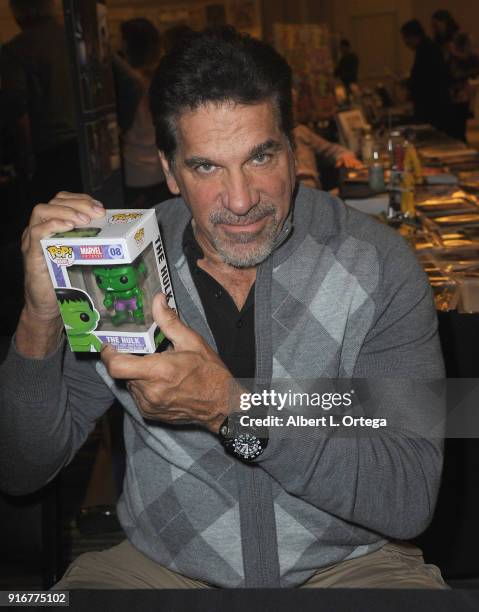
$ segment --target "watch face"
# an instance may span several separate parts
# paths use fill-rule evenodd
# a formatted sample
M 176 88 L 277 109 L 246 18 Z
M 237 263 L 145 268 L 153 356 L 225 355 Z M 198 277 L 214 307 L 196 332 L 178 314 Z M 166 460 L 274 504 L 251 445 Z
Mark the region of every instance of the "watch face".
M 239 456 L 245 459 L 249 459 L 254 458 L 261 454 L 262 450 L 263 450 L 259 439 L 255 435 L 248 433 L 243 433 L 245 434 L 240 434 L 235 438 L 233 448 L 234 452 Z

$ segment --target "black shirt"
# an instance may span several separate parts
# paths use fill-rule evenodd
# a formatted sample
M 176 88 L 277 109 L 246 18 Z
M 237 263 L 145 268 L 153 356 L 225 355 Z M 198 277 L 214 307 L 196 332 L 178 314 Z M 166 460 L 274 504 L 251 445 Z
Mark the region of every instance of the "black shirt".
M 198 260 L 203 258 L 203 252 L 195 239 L 191 223 L 185 229 L 183 240 L 183 250 L 186 256 L 191 274 L 200 297 L 206 316 L 208 324 L 215 340 L 219 355 L 229 370 L 235 378 L 255 378 L 255 345 L 254 322 L 254 283 L 241 310 L 238 309 L 234 301 L 227 291 L 212 277 L 197 265 Z
M 344 85 L 348 87 L 353 83 L 357 83 L 358 79 L 358 75 L 359 61 L 358 57 L 354 52 L 349 52 L 341 57 L 335 70 L 335 76 L 341 79 Z

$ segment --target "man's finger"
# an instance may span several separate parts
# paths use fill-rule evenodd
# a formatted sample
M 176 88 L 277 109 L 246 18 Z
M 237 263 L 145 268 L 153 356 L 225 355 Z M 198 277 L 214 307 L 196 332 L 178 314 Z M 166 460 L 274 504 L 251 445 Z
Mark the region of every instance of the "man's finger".
M 148 379 L 149 373 L 153 365 L 153 357 L 156 365 L 161 355 L 157 354 L 143 357 L 118 352 L 110 345 L 107 344 L 103 346 L 101 353 L 101 358 L 112 378 L 126 380 L 144 380 Z
M 54 196 L 54 200 L 59 199 L 73 200 L 88 201 L 93 204 L 97 204 L 103 207 L 103 205 L 100 201 L 96 200 L 89 195 L 84 193 L 76 193 L 64 191 L 60 191 Z
M 155 321 L 168 340 L 170 340 L 176 350 L 192 350 L 198 343 L 198 335 L 181 321 L 175 311 L 168 306 L 165 294 L 161 293 L 155 296 L 152 305 L 152 313 Z
M 73 222 L 67 219 L 50 219 L 50 220 L 31 226 L 29 230 L 29 237 L 30 239 L 29 244 L 34 243 L 34 248 L 39 252 L 41 252 L 40 240 L 44 238 L 50 237 L 56 233 L 62 231 L 67 231 L 73 229 L 75 225 Z

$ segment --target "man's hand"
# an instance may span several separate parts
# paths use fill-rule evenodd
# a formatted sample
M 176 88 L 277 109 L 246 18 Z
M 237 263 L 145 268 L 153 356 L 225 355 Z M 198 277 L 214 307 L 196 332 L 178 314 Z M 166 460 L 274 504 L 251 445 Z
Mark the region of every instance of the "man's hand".
M 87 226 L 96 219 L 105 216 L 105 210 L 102 205 L 88 195 L 61 192 L 47 204 L 39 204 L 33 209 L 29 224 L 22 235 L 22 251 L 24 260 L 25 278 L 25 306 L 42 320 L 51 320 L 59 317 L 56 296 L 50 278 L 46 262 L 41 247 L 40 240 L 59 232 L 64 232 L 77 227 Z
M 53 350 L 58 342 L 62 327 L 57 301 L 41 246 L 40 240 L 59 232 L 64 232 L 77 227 L 87 226 L 106 214 L 101 204 L 87 195 L 61 192 L 47 204 L 39 204 L 33 209 L 29 224 L 22 236 L 22 249 L 25 277 L 25 303 L 17 330 L 16 341 L 17 349 L 26 356 L 41 358 Z
M 339 156 L 336 160 L 335 166 L 338 168 L 343 167 L 351 169 L 360 169 L 364 167 L 363 163 L 350 151 L 346 151 Z
M 152 308 L 153 317 L 166 337 L 172 342 L 173 350 L 141 357 L 118 353 L 109 344 L 102 349 L 102 359 L 110 375 L 114 378 L 128 380 L 128 388 L 144 418 L 175 424 L 195 423 L 201 425 L 215 433 L 219 431 L 220 426 L 230 410 L 230 400 L 235 384 L 233 377 L 219 357 L 199 334 L 187 327 L 167 305 L 164 293 L 154 297 Z

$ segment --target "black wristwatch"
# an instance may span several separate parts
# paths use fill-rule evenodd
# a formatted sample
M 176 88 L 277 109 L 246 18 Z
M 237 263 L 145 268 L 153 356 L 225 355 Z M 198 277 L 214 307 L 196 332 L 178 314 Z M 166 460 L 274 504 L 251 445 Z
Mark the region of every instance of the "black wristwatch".
M 268 428 L 241 425 L 240 418 L 246 416 L 244 412 L 234 412 L 227 416 L 220 428 L 219 433 L 220 440 L 226 451 L 245 462 L 249 462 L 253 461 L 263 453 L 268 443 Z M 262 414 L 263 418 L 266 415 Z M 247 416 L 253 416 L 248 414 Z

